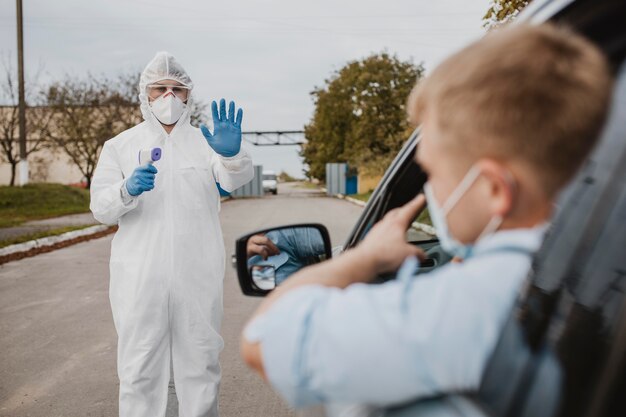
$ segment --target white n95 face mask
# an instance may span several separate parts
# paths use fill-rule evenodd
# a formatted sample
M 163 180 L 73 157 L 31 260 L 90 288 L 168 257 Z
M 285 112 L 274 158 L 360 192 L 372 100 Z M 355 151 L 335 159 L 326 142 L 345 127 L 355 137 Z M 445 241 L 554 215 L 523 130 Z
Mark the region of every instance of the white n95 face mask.
M 477 166 L 473 166 L 468 172 L 459 184 L 453 191 L 440 208 L 435 198 L 429 183 L 425 183 L 423 188 L 427 203 L 430 216 L 442 249 L 452 256 L 466 259 L 471 256 L 474 244 L 463 244 L 452 235 L 449 231 L 446 218 L 449 213 L 478 177 L 480 174 L 480 170 Z M 498 229 L 503 220 L 501 216 L 493 216 L 476 240 L 477 241 L 484 237 L 493 233 Z
M 150 107 L 153 114 L 163 125 L 170 125 L 174 124 L 179 120 L 186 108 L 186 104 L 181 101 L 175 94 L 166 94 L 156 99 L 150 103 Z

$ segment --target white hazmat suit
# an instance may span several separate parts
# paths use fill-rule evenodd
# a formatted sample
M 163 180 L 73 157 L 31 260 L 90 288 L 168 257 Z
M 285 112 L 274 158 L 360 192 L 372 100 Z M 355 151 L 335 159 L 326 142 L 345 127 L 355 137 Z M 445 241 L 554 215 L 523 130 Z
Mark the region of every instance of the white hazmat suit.
M 114 321 L 118 336 L 118 373 L 120 381 L 119 413 L 123 417 L 157 417 L 165 415 L 171 358 L 181 417 L 218 416 L 217 397 L 221 373 L 218 358 L 224 342 L 219 333 L 223 311 L 223 282 L 225 259 L 223 240 L 218 215 L 220 199 L 216 181 L 227 191 L 232 191 L 250 181 L 253 176 L 252 161 L 242 147 L 238 155 L 228 158 L 220 156 L 210 147 L 199 129 L 191 126 L 189 120 L 190 96 L 185 110 L 169 136 L 151 112 L 146 91 L 146 85 L 167 79 L 192 86 L 190 78 L 172 56 L 166 53 L 158 53 L 141 74 L 139 89 L 141 106 L 144 122 L 107 141 L 103 147 L 91 187 L 91 209 L 96 219 L 104 224 L 118 224 L 119 228 L 112 242 L 110 264 L 110 298 Z M 154 189 L 135 197 L 122 194 L 124 182 L 138 165 L 138 154 L 140 150 L 154 147 L 162 148 L 162 158 L 153 165 L 158 169 Z

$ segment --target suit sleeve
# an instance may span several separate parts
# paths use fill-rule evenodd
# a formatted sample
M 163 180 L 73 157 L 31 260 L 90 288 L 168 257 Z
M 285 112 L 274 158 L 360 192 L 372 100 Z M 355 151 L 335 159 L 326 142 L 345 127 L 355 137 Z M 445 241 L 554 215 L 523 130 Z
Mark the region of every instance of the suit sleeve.
M 228 192 L 231 192 L 244 185 L 253 179 L 254 173 L 252 161 L 248 153 L 242 146 L 240 152 L 236 155 L 232 157 L 224 157 L 212 151 L 211 161 L 212 171 L 217 183 L 219 183 L 222 189 Z
M 112 225 L 117 224 L 118 221 L 124 214 L 137 207 L 138 203 L 138 199 L 127 194 L 122 193 L 122 188 L 126 182 L 119 161 L 117 151 L 106 142 L 103 148 L 93 177 L 90 191 L 91 195 L 90 209 L 94 215 L 95 219 L 102 223 Z

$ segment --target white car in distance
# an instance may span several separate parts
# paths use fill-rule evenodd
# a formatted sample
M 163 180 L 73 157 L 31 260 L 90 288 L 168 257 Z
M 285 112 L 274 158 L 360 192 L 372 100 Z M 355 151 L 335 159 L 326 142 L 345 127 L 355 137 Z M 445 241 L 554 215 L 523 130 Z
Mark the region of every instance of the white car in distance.
M 262 184 L 264 192 L 270 192 L 275 195 L 277 194 L 277 174 L 273 171 L 263 171 L 262 176 Z

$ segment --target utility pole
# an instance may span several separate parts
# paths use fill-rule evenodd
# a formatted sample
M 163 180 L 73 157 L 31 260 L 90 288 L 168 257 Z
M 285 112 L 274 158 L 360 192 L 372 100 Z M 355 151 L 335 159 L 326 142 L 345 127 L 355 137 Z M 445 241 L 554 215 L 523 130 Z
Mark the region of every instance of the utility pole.
M 19 174 L 19 185 L 22 186 L 28 184 L 29 176 L 29 170 L 27 158 L 26 137 L 26 106 L 25 99 L 24 76 L 24 62 L 23 39 L 23 17 L 22 0 L 16 0 L 17 12 L 17 30 L 18 52 L 18 80 L 19 102 L 18 106 L 19 126 L 19 145 L 20 151 Z

